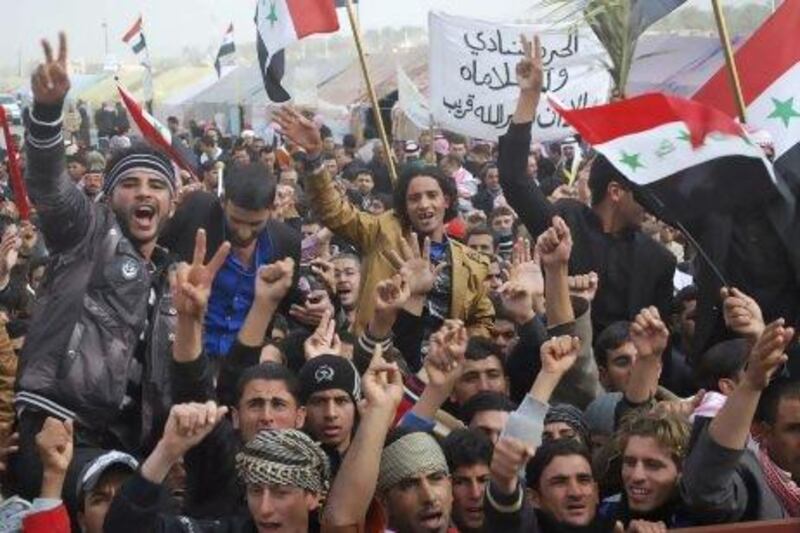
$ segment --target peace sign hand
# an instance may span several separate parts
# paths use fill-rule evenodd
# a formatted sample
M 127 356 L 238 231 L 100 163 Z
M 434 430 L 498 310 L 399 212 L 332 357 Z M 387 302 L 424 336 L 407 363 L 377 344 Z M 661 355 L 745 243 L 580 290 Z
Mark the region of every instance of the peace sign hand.
M 58 57 L 54 60 L 51 44 L 44 38 L 41 42 L 44 51 L 45 62 L 39 65 L 32 75 L 31 82 L 32 91 L 35 102 L 46 105 L 61 104 L 70 88 L 70 83 L 67 71 L 67 43 L 66 36 L 62 31 L 59 35 L 59 44 Z
M 214 278 L 226 259 L 230 250 L 230 243 L 226 241 L 222 244 L 208 263 L 204 264 L 206 252 L 206 234 L 204 229 L 199 229 L 197 233 L 192 263 L 180 262 L 176 268 L 171 283 L 173 302 L 179 317 L 190 318 L 201 321 L 204 317 Z
M 533 92 L 537 94 L 541 93 L 543 81 L 543 74 L 541 57 L 540 52 L 541 48 L 540 41 L 538 36 L 534 36 L 533 42 L 529 41 L 523 34 L 520 38 L 523 48 L 524 54 L 523 58 L 516 64 L 516 71 L 517 81 L 521 91 L 526 92 Z

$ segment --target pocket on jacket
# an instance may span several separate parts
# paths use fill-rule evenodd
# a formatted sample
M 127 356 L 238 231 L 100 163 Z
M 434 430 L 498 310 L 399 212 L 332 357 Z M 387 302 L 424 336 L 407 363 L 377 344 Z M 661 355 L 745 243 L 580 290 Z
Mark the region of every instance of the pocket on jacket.
M 64 397 L 70 399 L 70 406 L 82 415 L 91 415 L 93 422 L 98 415 L 101 419 L 114 416 L 121 405 L 126 391 L 129 364 L 136 341 L 135 337 L 129 329 L 120 327 L 107 310 L 87 295 L 84 299 L 84 317 L 77 324 L 70 339 L 67 351 L 59 369 L 59 387 Z

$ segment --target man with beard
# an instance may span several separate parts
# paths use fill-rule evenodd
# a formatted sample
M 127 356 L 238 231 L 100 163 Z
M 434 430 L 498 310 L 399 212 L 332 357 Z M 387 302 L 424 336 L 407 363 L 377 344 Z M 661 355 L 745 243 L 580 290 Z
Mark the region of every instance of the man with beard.
M 255 291 L 255 278 L 259 267 L 290 257 L 298 264 L 300 263 L 300 234 L 283 223 L 272 219 L 277 183 L 260 164 L 233 166 L 225 179 L 225 200 L 221 203 L 215 195 L 205 191 L 197 191 L 188 195 L 183 201 L 160 242 L 183 259 L 190 258 L 192 253 L 191 238 L 200 227 L 207 231 L 209 255 L 224 239 L 231 242 L 231 252 L 214 281 L 205 323 L 204 346 L 209 357 L 223 357 L 229 352 L 253 302 Z
M 534 239 L 548 229 L 554 216 L 558 215 L 565 220 L 572 233 L 575 244 L 569 263 L 569 274 L 588 274 L 591 270 L 599 274 L 599 288 L 592 305 L 592 323 L 596 335 L 613 322 L 632 319 L 642 308 L 655 305 L 662 316 L 668 316 L 671 306 L 676 259 L 668 250 L 645 235 L 640 228 L 645 212 L 635 197 L 633 185 L 604 157 L 598 156 L 592 165 L 589 178 L 592 200 L 590 208 L 577 200 L 565 198 L 551 204 L 539 186 L 527 176 L 527 171 L 531 137 L 531 124 L 535 117 L 542 86 L 542 60 L 531 43 L 526 41 L 526 54 L 517 65 L 517 77 L 521 94 L 508 132 L 499 139 L 499 161 L 500 181 L 505 197 Z
M 39 215 L 40 227 L 51 257 L 47 278 L 40 286 L 24 349 L 19 359 L 15 402 L 19 415 L 20 450 L 10 466 L 20 494 L 29 497 L 38 491 L 41 469 L 32 441 L 48 416 L 74 420 L 76 442 L 85 447 L 113 448 L 132 453 L 143 453 L 155 439 L 169 408 L 169 381 L 194 371 L 177 361 L 180 350 L 201 350 L 201 346 L 186 336 L 202 327 L 196 313 L 206 302 L 185 306 L 186 298 L 203 297 L 229 247 L 224 243 L 210 264 L 182 265 L 182 273 L 190 275 L 170 294 L 166 273 L 170 263 L 166 251 L 157 246 L 157 237 L 172 212 L 177 181 L 170 160 L 162 153 L 141 145 L 120 151 L 110 160 L 103 190 L 104 201 L 92 203 L 74 184 L 65 171 L 61 116 L 64 100 L 69 90 L 66 37 L 61 33 L 57 59 L 48 41 L 42 41 L 46 60 L 32 75 L 33 108 L 26 141 L 28 190 Z M 195 243 L 204 255 L 205 238 L 200 232 Z M 173 337 L 177 364 L 170 366 Z

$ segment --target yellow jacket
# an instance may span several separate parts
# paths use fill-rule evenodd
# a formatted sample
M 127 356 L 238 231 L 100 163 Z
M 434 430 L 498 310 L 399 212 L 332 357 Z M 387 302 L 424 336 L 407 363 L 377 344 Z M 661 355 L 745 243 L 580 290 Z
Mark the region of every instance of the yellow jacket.
M 306 188 L 309 204 L 321 223 L 337 235 L 350 241 L 360 249 L 362 258 L 362 282 L 357 307 L 354 331 L 357 335 L 363 332 L 373 312 L 375 287 L 381 281 L 394 275 L 396 271 L 384 254 L 389 250 L 400 250 L 400 242 L 405 233 L 399 219 L 390 211 L 377 216 L 357 210 L 335 189 L 331 179 L 323 169 L 307 179 Z M 463 320 L 472 335 L 488 337 L 494 316 L 494 309 L 483 283 L 488 273 L 489 259 L 451 238 L 450 243 L 450 255 L 452 263 L 451 318 Z

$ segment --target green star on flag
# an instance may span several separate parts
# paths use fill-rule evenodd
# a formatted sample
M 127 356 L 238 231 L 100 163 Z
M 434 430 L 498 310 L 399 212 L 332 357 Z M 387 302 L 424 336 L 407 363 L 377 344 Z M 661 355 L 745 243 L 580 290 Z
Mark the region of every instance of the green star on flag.
M 621 163 L 629 166 L 634 173 L 638 168 L 644 168 L 644 166 L 639 160 L 641 154 L 629 154 L 623 150 L 622 153 L 622 157 L 620 160 Z
M 800 113 L 796 110 L 795 110 L 793 105 L 794 97 L 791 97 L 784 101 L 774 98 L 771 98 L 775 108 L 771 114 L 766 118 L 776 118 L 781 120 L 784 124 L 788 129 L 791 118 L 800 117 Z
M 267 21 L 268 19 L 271 23 L 271 26 L 274 26 L 278 19 L 276 11 L 276 5 L 274 1 L 270 3 L 270 11 L 267 17 Z
M 690 133 L 686 130 L 682 130 L 679 135 L 678 140 L 685 141 L 691 143 L 691 137 Z

